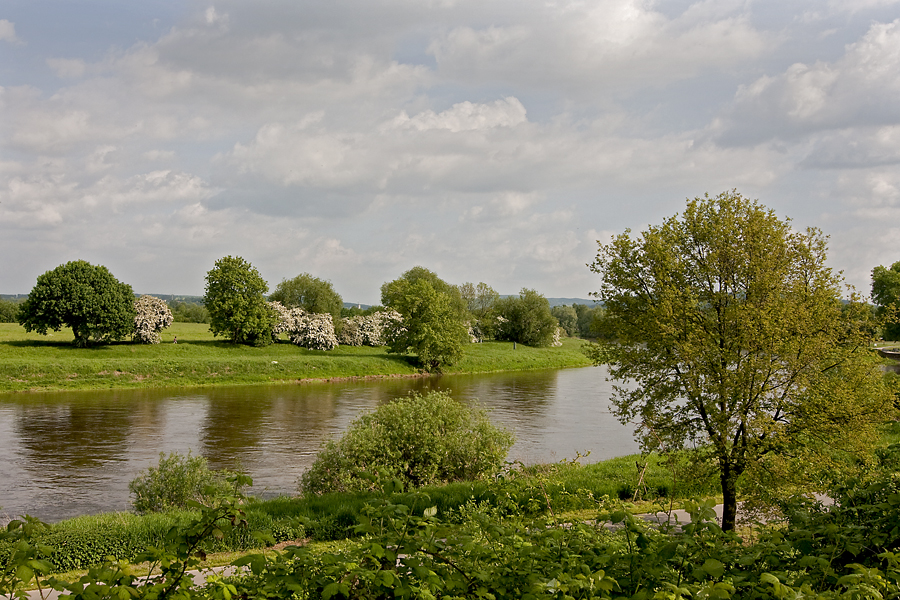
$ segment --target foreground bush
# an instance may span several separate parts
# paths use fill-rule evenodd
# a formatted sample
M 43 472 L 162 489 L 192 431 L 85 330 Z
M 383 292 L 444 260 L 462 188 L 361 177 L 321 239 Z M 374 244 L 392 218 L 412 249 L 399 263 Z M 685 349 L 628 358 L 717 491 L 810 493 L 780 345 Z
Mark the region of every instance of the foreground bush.
M 128 484 L 129 490 L 134 496 L 132 503 L 135 510 L 139 513 L 158 512 L 174 509 L 186 509 L 190 501 L 209 504 L 217 497 L 240 491 L 235 489 L 233 484 L 227 481 L 236 474 L 225 470 L 211 470 L 206 459 L 202 456 L 184 455 L 175 452 L 167 457 L 161 452 L 158 467 L 150 467 L 142 472 Z
M 319 453 L 313 465 L 301 478 L 301 489 L 305 492 L 317 494 L 336 491 L 365 491 L 373 488 L 372 475 L 382 472 L 400 480 L 406 489 L 457 481 L 477 480 L 496 473 L 502 464 L 513 442 L 513 436 L 507 431 L 493 425 L 483 410 L 469 408 L 442 392 L 433 392 L 423 396 L 415 395 L 395 400 L 354 421 L 341 439 L 329 441 Z

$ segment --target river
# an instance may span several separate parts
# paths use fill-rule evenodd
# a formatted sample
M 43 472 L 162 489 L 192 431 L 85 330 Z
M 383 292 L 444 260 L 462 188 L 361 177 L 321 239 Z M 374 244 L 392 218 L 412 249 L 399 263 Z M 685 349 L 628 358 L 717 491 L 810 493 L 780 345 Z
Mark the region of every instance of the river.
M 255 479 L 251 494 L 265 496 L 295 493 L 298 476 L 309 467 L 323 441 L 339 434 L 360 414 L 411 391 L 446 390 L 461 401 L 478 402 L 489 410 L 492 420 L 512 430 L 517 440 L 508 458 L 526 463 L 553 462 L 591 452 L 587 463 L 638 451 L 630 426 L 621 425 L 610 412 L 611 383 L 607 382 L 605 366 L 578 369 L 358 382 L 178 389 L 162 389 L 12 394 L 0 398 L 0 518 L 27 513 L 52 522 L 77 515 L 129 509 L 128 483 L 142 470 L 158 462 L 160 452 L 188 451 L 205 456 L 213 468 L 243 469 Z

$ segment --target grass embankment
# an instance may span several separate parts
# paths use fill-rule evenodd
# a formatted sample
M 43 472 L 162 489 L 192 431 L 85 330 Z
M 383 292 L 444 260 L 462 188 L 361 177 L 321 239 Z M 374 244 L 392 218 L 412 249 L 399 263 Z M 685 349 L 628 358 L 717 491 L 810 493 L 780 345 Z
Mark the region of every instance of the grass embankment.
M 570 514 L 583 518 L 597 518 L 604 495 L 617 501 L 622 496 L 630 500 L 639 478 L 636 462 L 645 460 L 637 454 L 583 466 L 564 463 L 531 467 L 495 481 L 460 483 L 418 490 L 427 494 L 427 498 L 412 493 L 392 495 L 392 501 L 410 506 L 419 513 L 429 506 L 436 506 L 444 520 L 457 520 L 476 505 L 519 514 L 553 514 L 561 519 Z M 366 504 L 374 498 L 375 494 L 328 494 L 320 496 L 251 500 L 246 507 L 247 528 L 236 530 L 222 541 L 210 540 L 207 552 L 234 552 L 260 548 L 264 545 L 252 535 L 254 531 L 269 531 L 277 542 L 304 539 L 320 542 L 344 539 L 351 536 Z M 145 548 L 159 545 L 170 527 L 187 523 L 198 514 L 189 510 L 141 516 L 130 513 L 112 513 L 74 518 L 55 524 L 41 542 L 56 549 L 52 561 L 56 570 L 65 571 L 84 568 L 111 556 L 130 561 Z M 645 496 L 656 500 L 660 509 L 668 500 L 717 494 L 715 480 L 673 482 L 671 469 L 657 456 L 651 454 L 644 478 Z M 654 504 L 646 502 L 635 507 L 641 511 L 654 510 Z
M 320 380 L 399 376 L 416 376 L 419 372 L 410 357 L 388 354 L 385 348 L 341 346 L 329 352 L 307 350 L 288 343 L 281 343 L 259 348 L 232 344 L 213 337 L 205 324 L 175 323 L 162 334 L 163 343 L 156 345 L 121 343 L 85 348 L 73 348 L 71 331 L 65 330 L 46 336 L 26 333 L 18 324 L 0 324 L 0 392 L 226 385 L 281 383 L 303 380 Z M 581 351 L 582 340 L 565 339 L 561 348 L 531 348 L 520 345 L 514 350 L 512 343 L 494 342 L 466 346 L 464 358 L 457 364 L 447 368 L 444 373 L 476 373 L 588 366 L 590 362 Z

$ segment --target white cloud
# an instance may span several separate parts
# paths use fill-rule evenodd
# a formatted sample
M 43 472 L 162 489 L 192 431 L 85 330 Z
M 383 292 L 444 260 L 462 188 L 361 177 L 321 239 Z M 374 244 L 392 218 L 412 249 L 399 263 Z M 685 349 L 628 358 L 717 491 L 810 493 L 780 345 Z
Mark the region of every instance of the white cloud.
M 5 19 L 0 19 L 0 40 L 14 44 L 20 44 L 23 42 L 17 36 L 15 30 L 15 24 Z
M 738 90 L 732 108 L 717 127 L 719 139 L 729 143 L 755 143 L 772 138 L 791 139 L 818 131 L 872 125 L 900 123 L 900 105 L 896 100 L 900 92 L 900 19 L 889 23 L 874 23 L 861 40 L 847 46 L 844 56 L 835 62 L 797 63 L 778 76 L 764 76 Z
M 467 101 L 453 105 L 450 109 L 437 114 L 432 111 L 425 111 L 410 118 L 404 110 L 392 123 L 395 127 L 410 127 L 420 131 L 435 129 L 443 129 L 456 133 L 462 131 L 470 131 L 495 127 L 513 127 L 526 121 L 526 109 L 516 97 L 508 97 L 489 104 L 476 104 Z
M 82 77 L 85 73 L 86 67 L 84 60 L 80 59 L 49 58 L 46 62 L 49 67 L 56 73 L 58 77 L 65 79 L 74 79 Z
M 772 51 L 775 37 L 754 29 L 741 4 L 701 2 L 692 5 L 681 15 L 671 18 L 653 9 L 653 4 L 642 0 L 602 0 L 593 3 L 577 2 L 530 5 L 512 24 L 478 27 L 464 25 L 451 28 L 431 43 L 428 50 L 435 56 L 440 74 L 460 81 L 517 83 L 547 89 L 558 86 L 574 94 L 622 92 L 621 87 L 658 86 L 691 77 L 708 69 L 728 69 Z

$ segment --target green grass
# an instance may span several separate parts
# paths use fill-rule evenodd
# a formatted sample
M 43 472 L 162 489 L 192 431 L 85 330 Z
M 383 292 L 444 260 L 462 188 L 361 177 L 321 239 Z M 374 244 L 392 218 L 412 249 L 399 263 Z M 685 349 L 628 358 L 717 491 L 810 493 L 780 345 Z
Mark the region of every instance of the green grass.
M 45 336 L 27 333 L 18 324 L 0 324 L 0 392 L 227 385 L 281 383 L 301 380 L 319 380 L 398 376 L 415 376 L 420 372 L 409 357 L 388 354 L 385 348 L 341 346 L 329 352 L 307 350 L 288 343 L 281 343 L 259 348 L 232 344 L 213 337 L 206 324 L 176 323 L 162 333 L 163 344 L 144 345 L 125 342 L 87 348 L 74 348 L 71 331 L 64 330 Z M 531 348 L 520 345 L 514 350 L 511 343 L 494 342 L 467 346 L 463 361 L 446 369 L 446 373 L 476 373 L 587 366 L 590 362 L 581 351 L 582 340 L 565 339 L 562 348 Z M 171 343 L 176 335 L 179 343 Z
M 460 508 L 470 503 L 495 506 L 519 514 L 546 514 L 551 510 L 556 514 L 593 508 L 596 517 L 600 499 L 607 496 L 617 503 L 624 489 L 629 500 L 639 478 L 635 462 L 645 460 L 639 455 L 632 455 L 587 465 L 558 463 L 518 469 L 495 481 L 475 481 L 423 488 L 414 493 L 393 494 L 391 501 L 407 505 L 420 514 L 428 506 L 436 506 L 443 519 L 453 521 L 466 513 Z M 378 496 L 373 493 L 335 493 L 316 496 L 282 497 L 266 500 L 250 499 L 244 508 L 248 527 L 235 530 L 221 541 L 209 540 L 206 552 L 239 552 L 261 548 L 261 542 L 251 534 L 255 531 L 269 531 L 278 543 L 305 538 L 320 541 L 340 540 L 351 536 L 367 503 Z M 131 562 L 144 548 L 161 544 L 170 527 L 182 526 L 199 515 L 198 511 L 182 510 L 144 515 L 123 512 L 81 516 L 56 523 L 40 542 L 57 549 L 51 561 L 58 572 L 82 569 L 111 555 Z M 649 499 L 664 501 L 669 497 L 658 497 L 661 492 L 676 499 L 717 494 L 717 483 L 708 480 L 672 486 L 672 473 L 657 456 L 651 454 L 645 477 Z M 645 503 L 636 505 L 635 510 L 649 510 Z

